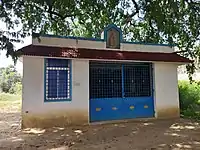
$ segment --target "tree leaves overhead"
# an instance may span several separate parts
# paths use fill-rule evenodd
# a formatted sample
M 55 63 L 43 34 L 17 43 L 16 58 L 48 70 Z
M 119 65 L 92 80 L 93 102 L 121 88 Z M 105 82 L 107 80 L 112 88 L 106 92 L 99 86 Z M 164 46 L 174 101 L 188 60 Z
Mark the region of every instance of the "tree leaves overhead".
M 176 44 L 180 50 L 185 53 L 179 53 L 192 59 L 197 59 L 198 54 L 197 49 L 200 43 L 200 2 L 193 0 L 92 0 L 24 0 L 0 0 L 0 20 L 6 23 L 7 27 L 17 33 L 14 37 L 1 32 L 0 33 L 1 49 L 7 50 L 9 55 L 14 56 L 14 49 L 10 48 L 14 42 L 10 39 L 19 39 L 28 35 L 36 32 L 40 34 L 50 33 L 58 35 L 71 35 L 89 37 L 100 37 L 102 30 L 109 24 L 113 23 L 121 27 L 125 39 L 136 41 L 158 43 Z M 15 28 L 19 25 L 20 22 L 22 24 L 22 28 L 16 32 Z M 193 64 L 189 68 L 191 73 L 195 69 Z

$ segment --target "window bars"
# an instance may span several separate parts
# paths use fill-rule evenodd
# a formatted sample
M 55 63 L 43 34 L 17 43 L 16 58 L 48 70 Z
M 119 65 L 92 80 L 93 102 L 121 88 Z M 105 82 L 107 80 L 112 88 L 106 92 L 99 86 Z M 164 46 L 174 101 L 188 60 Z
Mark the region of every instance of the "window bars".
M 70 93 L 70 74 L 71 70 L 70 65 L 70 60 L 64 59 L 46 59 L 45 65 L 46 79 L 46 84 L 45 89 L 46 87 L 45 99 L 46 101 L 63 100 L 69 100 L 71 96 Z
M 121 70 L 121 66 L 117 64 L 106 64 L 100 63 L 102 64 L 91 64 L 90 67 L 90 97 L 93 98 L 108 98 L 119 97 L 122 95 L 122 91 Z
M 118 63 L 100 62 L 102 63 L 96 62 L 90 62 L 90 98 L 112 98 L 116 97 L 120 98 L 125 97 L 148 97 L 152 95 L 151 88 L 152 84 L 151 65 L 150 63 Z

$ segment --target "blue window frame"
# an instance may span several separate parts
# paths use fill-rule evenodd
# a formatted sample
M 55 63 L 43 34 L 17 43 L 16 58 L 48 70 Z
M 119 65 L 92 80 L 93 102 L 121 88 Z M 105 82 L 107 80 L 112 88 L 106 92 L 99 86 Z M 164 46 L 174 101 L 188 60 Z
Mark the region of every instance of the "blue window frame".
M 66 59 L 57 59 L 47 58 L 49 59 L 45 59 L 45 101 L 49 102 L 56 101 L 70 101 L 71 99 L 71 61 Z

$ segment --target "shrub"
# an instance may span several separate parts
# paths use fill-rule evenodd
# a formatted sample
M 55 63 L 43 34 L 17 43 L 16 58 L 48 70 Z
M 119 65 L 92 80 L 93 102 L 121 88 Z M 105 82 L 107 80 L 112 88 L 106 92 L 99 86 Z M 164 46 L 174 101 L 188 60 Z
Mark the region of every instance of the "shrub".
M 187 81 L 179 81 L 179 89 L 180 107 L 181 113 L 183 116 L 193 118 L 200 119 L 200 114 L 199 116 L 200 108 L 200 85 L 196 83 L 191 83 L 191 84 Z
M 13 94 L 22 95 L 22 86 L 21 82 L 18 82 L 16 83 L 10 88 L 9 93 Z
M 21 83 L 22 79 L 22 77 L 17 71 L 15 68 L 16 67 L 11 65 L 5 68 L 0 68 L 0 88 L 2 92 L 9 93 L 13 94 L 16 93 L 14 87 L 15 89 L 16 84 L 17 84 Z

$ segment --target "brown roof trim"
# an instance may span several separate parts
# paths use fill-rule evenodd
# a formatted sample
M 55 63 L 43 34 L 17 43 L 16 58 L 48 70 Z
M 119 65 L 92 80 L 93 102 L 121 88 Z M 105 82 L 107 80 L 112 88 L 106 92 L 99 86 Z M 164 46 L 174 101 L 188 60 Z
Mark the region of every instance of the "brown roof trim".
M 175 53 L 169 53 L 149 52 L 127 51 L 120 51 L 101 49 L 103 50 L 97 49 L 80 48 L 64 47 L 56 47 L 46 46 L 30 45 L 18 50 L 18 53 L 22 55 L 37 56 L 56 57 L 75 58 L 95 59 L 102 59 L 121 60 L 127 60 L 146 61 L 153 61 L 172 62 L 176 62 L 191 63 L 192 61 Z

